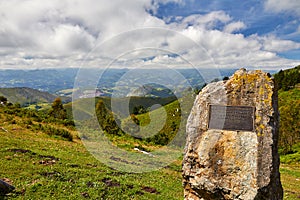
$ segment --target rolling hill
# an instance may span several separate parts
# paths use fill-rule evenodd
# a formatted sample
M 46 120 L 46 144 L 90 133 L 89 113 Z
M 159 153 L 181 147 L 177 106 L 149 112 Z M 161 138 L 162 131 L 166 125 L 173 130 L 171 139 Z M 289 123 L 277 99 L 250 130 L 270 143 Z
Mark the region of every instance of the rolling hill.
M 43 92 L 38 90 L 25 87 L 18 87 L 14 88 L 0 88 L 0 96 L 3 96 L 7 98 L 9 102 L 14 103 L 12 104 L 18 103 L 22 105 L 20 106 L 26 106 L 31 104 L 46 103 L 51 103 L 55 100 L 54 99 L 58 97 L 57 95 L 54 95 L 47 92 Z M 62 97 L 62 102 L 66 103 L 71 101 L 71 98 L 67 97 Z
M 34 114 L 31 118 L 29 114 L 19 117 L 20 112 L 13 112 L 8 115 L 4 108 L 0 108 L 0 134 L 1 138 L 0 143 L 0 155 L 3 159 L 0 163 L 1 178 L 11 181 L 16 188 L 16 190 L 9 194 L 0 197 L 4 199 L 65 199 L 66 197 L 72 199 L 85 199 L 85 198 L 96 199 L 182 199 L 183 193 L 181 178 L 181 158 L 160 170 L 142 174 L 128 173 L 117 171 L 105 165 L 100 161 L 95 159 L 86 149 L 77 136 L 77 132 L 71 127 L 66 127 L 61 124 L 56 124 L 52 122 L 39 122 L 34 118 Z M 297 199 L 300 193 L 298 182 L 300 178 L 299 163 L 299 154 L 293 153 L 294 154 L 281 155 L 281 164 L 280 168 L 282 181 L 285 192 L 285 199 L 291 200 Z M 151 126 L 147 127 L 150 123 L 150 118 L 160 118 L 165 112 L 167 116 L 166 124 L 157 136 L 168 136 L 163 133 L 176 132 L 180 121 L 180 116 L 188 114 L 182 112 L 178 105 L 178 101 L 175 101 L 148 113 L 137 115 L 141 125 L 151 129 Z M 155 149 L 161 147 L 154 144 L 132 139 L 123 136 L 121 137 L 114 137 L 112 141 L 116 146 L 131 151 L 136 145 L 143 147 L 147 150 Z M 50 127 L 61 130 L 65 129 L 72 133 L 74 137 L 74 141 L 69 141 L 46 134 L 39 126 L 47 128 Z M 279 93 L 280 101 L 280 105 L 283 106 L 290 103 L 289 99 L 299 98 L 299 92 L 296 88 L 289 91 Z M 31 91 L 23 88 L 21 92 L 21 97 L 25 96 L 30 99 L 34 100 L 34 95 L 44 97 L 36 91 Z M 76 102 L 76 107 L 85 110 L 85 104 L 90 102 L 85 99 L 81 99 Z M 145 103 L 146 99 L 140 98 L 131 101 L 140 104 Z M 14 91 L 6 90 L 6 94 L 11 95 L 19 90 Z M 103 100 L 109 105 L 109 98 Z M 151 104 L 151 100 L 143 105 Z M 300 148 L 296 145 L 294 151 Z M 152 139 L 164 139 L 162 137 Z M 66 107 L 70 106 L 73 104 L 67 104 Z M 89 110 L 86 115 L 90 115 Z M 22 108 L 19 110 L 27 110 Z M 159 126 L 153 122 L 155 126 Z

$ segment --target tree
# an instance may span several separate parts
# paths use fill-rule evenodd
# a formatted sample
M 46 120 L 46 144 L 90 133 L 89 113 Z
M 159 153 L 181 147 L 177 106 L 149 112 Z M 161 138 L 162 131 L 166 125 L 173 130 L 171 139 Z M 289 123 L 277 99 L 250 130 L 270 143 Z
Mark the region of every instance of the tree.
M 55 118 L 65 120 L 63 119 L 67 119 L 67 114 L 66 110 L 63 106 L 62 101 L 60 98 L 56 98 L 52 104 L 52 107 L 49 113 L 49 115 Z
M 300 141 L 300 100 L 293 100 L 283 106 L 280 107 L 280 129 L 279 146 L 283 149 L 283 153 L 288 153 L 292 151 L 292 146 Z
M 285 71 L 281 70 L 276 74 L 274 76 L 275 82 L 277 83 L 278 87 L 278 89 L 280 89 L 284 86 L 282 85 L 283 83 L 284 76 L 284 72 Z
M 141 105 L 137 106 L 136 105 L 133 109 L 133 114 L 135 115 L 142 114 L 147 112 L 147 109 L 146 109 Z
M 8 101 L 6 97 L 2 96 L 0 96 L 0 101 L 1 105 L 6 105 Z
M 109 134 L 113 134 L 120 135 L 121 130 L 120 129 L 117 122 L 115 121 L 116 117 L 111 111 L 107 109 L 103 101 L 101 100 L 100 99 L 96 105 L 96 115 L 98 119 L 99 124 L 104 131 Z
M 281 70 L 276 74 L 274 76 L 276 82 L 278 86 L 278 89 L 283 89 L 281 90 L 287 91 L 291 89 L 300 82 L 300 66 L 299 66 L 292 69 L 285 70 Z
M 226 81 L 230 79 L 228 78 L 230 77 L 226 76 L 224 78 L 223 76 L 223 81 Z

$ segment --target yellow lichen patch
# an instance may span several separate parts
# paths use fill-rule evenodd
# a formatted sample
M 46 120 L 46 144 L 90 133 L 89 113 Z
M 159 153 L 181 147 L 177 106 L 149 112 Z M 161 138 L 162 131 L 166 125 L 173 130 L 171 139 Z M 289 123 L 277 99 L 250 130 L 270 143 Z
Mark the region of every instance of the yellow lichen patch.
M 263 134 L 265 127 L 263 124 L 260 124 L 260 125 L 256 127 L 256 132 L 258 137 L 263 136 Z
M 263 78 L 261 75 L 261 71 L 258 71 L 258 73 L 253 73 L 255 74 L 249 73 L 251 74 L 245 73 L 237 73 L 233 75 L 232 79 L 228 82 L 227 83 L 227 88 L 228 86 L 231 90 L 231 94 L 240 93 L 241 90 L 254 91 L 258 82 L 262 82 Z M 263 87 L 262 90 L 263 92 Z
M 265 78 L 268 82 L 272 82 L 272 79 L 268 76 L 266 74 Z
M 262 135 L 259 131 L 257 134 L 258 137 L 262 136 Z
M 262 96 L 264 95 L 265 91 L 266 90 L 262 87 L 260 87 L 259 90 L 259 95 Z
M 255 122 L 258 123 L 262 120 L 261 116 L 257 115 L 255 119 Z
M 269 92 L 268 97 L 268 103 L 267 104 L 271 106 L 272 106 L 272 100 L 273 92 Z
M 265 99 L 264 102 L 266 104 L 271 104 L 271 100 L 269 99 Z
M 264 84 L 265 88 L 269 91 L 273 90 L 272 89 L 270 85 L 268 84 Z
M 269 77 L 264 73 L 260 70 L 255 70 L 255 73 L 242 73 L 235 73 L 230 81 L 232 85 L 233 84 L 236 85 L 249 84 L 253 87 L 255 86 L 255 82 L 259 82 L 263 80 L 265 80 L 267 82 L 272 82 L 271 78 Z M 269 89 L 269 84 L 267 89 Z
M 265 127 L 262 123 L 260 126 L 260 127 L 262 130 L 266 128 Z
M 236 75 L 235 73 L 233 80 L 236 83 L 252 83 L 256 81 L 259 77 L 259 75 L 257 74 L 248 74 Z

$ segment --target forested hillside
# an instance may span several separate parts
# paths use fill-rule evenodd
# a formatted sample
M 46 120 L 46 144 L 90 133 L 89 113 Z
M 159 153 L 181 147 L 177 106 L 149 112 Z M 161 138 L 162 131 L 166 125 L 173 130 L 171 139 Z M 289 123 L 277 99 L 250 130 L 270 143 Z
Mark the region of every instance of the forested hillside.
M 298 147 L 300 142 L 300 86 L 299 88 L 300 80 L 300 66 L 283 71 L 282 70 L 278 73 L 274 75 L 274 76 L 279 88 L 278 94 L 279 100 L 280 124 L 280 136 L 279 141 L 280 153 L 285 154 L 295 154 L 291 157 L 300 161 L 300 148 Z
M 300 65 L 294 68 L 285 70 L 281 70 L 276 74 L 274 75 L 275 81 L 276 81 L 278 85 L 278 89 L 280 89 L 284 91 L 287 91 L 296 87 L 299 87 L 296 85 L 300 83 Z

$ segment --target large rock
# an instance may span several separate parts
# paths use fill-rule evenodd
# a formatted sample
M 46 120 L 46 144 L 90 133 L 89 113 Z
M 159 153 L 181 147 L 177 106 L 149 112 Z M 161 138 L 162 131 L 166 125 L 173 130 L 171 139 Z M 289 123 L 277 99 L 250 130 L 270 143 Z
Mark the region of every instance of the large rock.
M 0 179 L 0 194 L 6 194 L 13 191 L 15 189 L 14 186 L 10 185 L 9 183 L 5 181 Z M 9 179 L 4 179 L 7 180 Z
M 279 167 L 279 158 L 277 150 L 278 128 L 279 118 L 277 104 L 277 95 L 273 81 L 268 74 L 261 71 L 247 71 L 244 69 L 240 69 L 228 80 L 208 84 L 197 97 L 188 120 L 187 127 L 187 140 L 183 162 L 183 177 L 184 193 L 185 199 L 194 200 L 201 199 L 201 200 L 240 199 L 275 200 L 283 198 L 283 191 L 280 180 Z M 245 129 L 243 121 L 237 122 L 238 117 L 232 116 L 223 122 L 219 120 L 215 125 L 209 117 L 212 115 L 210 105 L 246 106 L 246 108 L 253 108 L 252 122 L 249 119 L 248 125 L 253 122 L 253 129 Z M 241 125 L 235 130 L 227 129 L 231 123 Z M 228 114 L 225 109 L 222 113 Z M 209 127 L 212 123 L 214 127 Z

